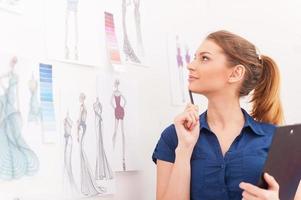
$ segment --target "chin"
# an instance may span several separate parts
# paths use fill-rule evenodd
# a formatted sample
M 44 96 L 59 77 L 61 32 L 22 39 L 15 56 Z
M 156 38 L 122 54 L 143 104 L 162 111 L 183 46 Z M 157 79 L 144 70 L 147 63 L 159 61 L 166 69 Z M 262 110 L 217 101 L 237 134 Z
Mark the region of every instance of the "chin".
M 190 84 L 189 83 L 188 88 L 189 90 L 195 93 L 199 93 L 200 89 L 200 87 L 199 89 L 196 85 Z
M 198 88 L 194 86 L 189 85 L 188 88 L 191 92 L 198 94 L 205 95 L 206 97 L 207 91 L 203 90 L 205 89 L 199 88 Z

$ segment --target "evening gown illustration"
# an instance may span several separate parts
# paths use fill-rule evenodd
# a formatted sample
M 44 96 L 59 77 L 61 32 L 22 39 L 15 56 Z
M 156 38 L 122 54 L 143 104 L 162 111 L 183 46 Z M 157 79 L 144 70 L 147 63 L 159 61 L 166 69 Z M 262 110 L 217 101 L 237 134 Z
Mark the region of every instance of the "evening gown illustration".
M 64 168 L 67 175 L 68 181 L 71 188 L 72 193 L 77 193 L 78 191 L 74 178 L 72 168 L 72 152 L 73 142 L 71 132 L 73 124 L 73 122 L 69 116 L 69 113 L 67 113 L 67 115 L 64 120 L 64 136 L 65 140 L 64 157 Z
M 81 191 L 83 195 L 88 196 L 94 196 L 100 194 L 102 194 L 106 192 L 106 188 L 99 186 L 97 186 L 96 182 L 92 173 L 92 170 L 88 161 L 87 155 L 85 154 L 84 150 L 84 146 L 83 144 L 84 138 L 86 131 L 87 126 L 86 123 L 87 114 L 87 110 L 84 103 L 85 98 L 84 94 L 81 94 L 80 97 L 81 104 L 80 107 L 80 117 L 79 117 L 77 129 L 78 133 L 78 139 L 80 148 L 80 152 L 81 180 Z
M 185 100 L 184 85 L 184 81 L 183 66 L 183 58 L 181 53 L 181 49 L 179 41 L 179 36 L 176 36 L 176 50 L 177 54 L 176 57 L 178 69 L 179 81 L 179 86 L 180 86 L 179 88 L 181 93 L 182 101 L 184 104 Z
M 41 113 L 41 108 L 39 104 L 37 90 L 38 92 L 38 86 L 37 79 L 36 81 L 32 75 L 32 79 L 28 82 L 28 85 L 30 93 L 29 111 L 28 116 L 28 121 L 31 122 L 38 122 L 40 121 L 42 116 Z
M 136 28 L 137 44 L 137 52 L 139 56 L 144 56 L 144 52 L 142 36 L 141 28 L 141 24 L 140 7 L 140 0 L 133 0 L 134 6 L 134 10 L 135 22 Z
M 141 63 L 140 59 L 139 59 L 134 50 L 129 40 L 128 34 L 127 33 L 126 16 L 127 8 L 127 4 L 126 0 L 122 0 L 122 18 L 123 36 L 123 53 L 124 51 L 126 61 L 130 60 L 132 62 L 137 63 Z M 137 22 L 140 23 L 140 22 L 141 21 Z M 139 25 L 140 27 L 140 24 Z
M 102 106 L 97 97 L 95 104 L 94 102 L 93 107 L 95 115 L 95 125 L 97 140 L 97 150 L 96 165 L 95 174 L 96 180 L 113 179 L 113 174 L 108 161 L 106 155 L 103 142 L 102 123 L 102 115 L 101 117 L 102 111 Z
M 190 54 L 189 49 L 186 45 L 186 53 L 185 58 L 186 64 L 187 66 L 190 62 L 191 58 Z
M 16 179 L 20 178 L 24 176 L 31 176 L 38 172 L 39 166 L 39 161 L 37 155 L 32 151 L 23 138 L 21 132 L 21 114 L 15 107 L 17 95 L 18 76 L 10 71 L 9 78 L 8 86 L 9 87 L 5 88 L 0 84 L 4 90 L 4 94 L 0 96 L 0 179 L 9 180 Z
M 67 4 L 65 20 L 65 59 L 70 59 L 79 60 L 78 43 L 79 32 L 78 25 L 78 6 L 79 0 L 67 0 Z M 73 26 L 70 25 L 71 19 L 73 19 Z M 72 47 L 72 50 L 74 51 L 71 51 L 70 47 Z M 73 54 L 73 59 L 71 56 L 71 54 Z M 73 28 L 72 29 L 72 30 L 69 29 Z

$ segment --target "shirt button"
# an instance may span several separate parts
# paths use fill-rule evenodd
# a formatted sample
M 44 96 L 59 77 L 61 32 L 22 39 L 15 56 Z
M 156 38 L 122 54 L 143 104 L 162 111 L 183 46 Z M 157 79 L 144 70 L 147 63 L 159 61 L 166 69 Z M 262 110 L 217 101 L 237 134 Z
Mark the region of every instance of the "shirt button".
M 225 167 L 225 165 L 223 164 L 220 166 L 223 170 Z

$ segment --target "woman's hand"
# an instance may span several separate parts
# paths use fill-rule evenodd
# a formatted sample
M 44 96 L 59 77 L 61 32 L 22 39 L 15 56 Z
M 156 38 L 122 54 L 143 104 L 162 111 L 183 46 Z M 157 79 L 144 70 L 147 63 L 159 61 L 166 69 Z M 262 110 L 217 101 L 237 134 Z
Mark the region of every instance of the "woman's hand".
M 239 187 L 244 190 L 242 194 L 243 197 L 242 200 L 279 200 L 279 185 L 275 179 L 267 173 L 265 173 L 264 176 L 265 181 L 268 183 L 268 189 L 266 190 L 253 185 L 248 183 L 243 183 L 245 182 L 240 183 Z
M 178 140 L 178 147 L 183 148 L 183 147 L 187 149 L 193 150 L 194 147 L 198 139 L 200 131 L 199 116 L 199 111 L 198 106 L 189 103 L 186 107 L 183 113 L 179 114 L 175 119 L 174 122 L 177 134 Z

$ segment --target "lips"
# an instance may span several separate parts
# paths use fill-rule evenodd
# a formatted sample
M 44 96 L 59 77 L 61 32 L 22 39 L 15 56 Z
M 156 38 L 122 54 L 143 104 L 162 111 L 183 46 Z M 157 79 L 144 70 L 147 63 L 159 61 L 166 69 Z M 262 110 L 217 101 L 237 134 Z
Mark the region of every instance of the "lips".
M 197 77 L 190 75 L 189 74 L 188 81 L 192 81 L 197 79 Z

